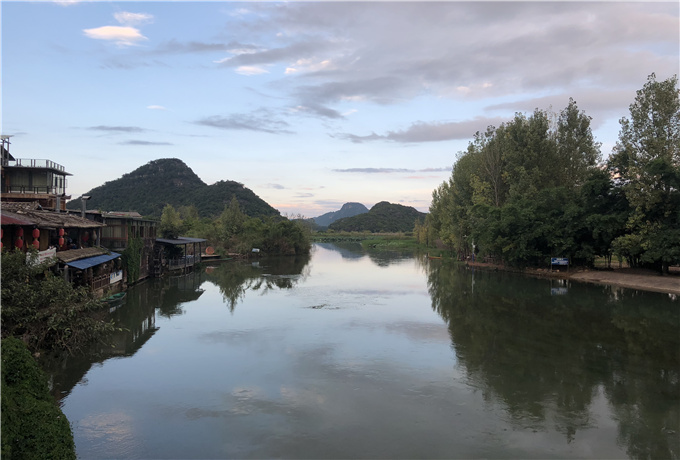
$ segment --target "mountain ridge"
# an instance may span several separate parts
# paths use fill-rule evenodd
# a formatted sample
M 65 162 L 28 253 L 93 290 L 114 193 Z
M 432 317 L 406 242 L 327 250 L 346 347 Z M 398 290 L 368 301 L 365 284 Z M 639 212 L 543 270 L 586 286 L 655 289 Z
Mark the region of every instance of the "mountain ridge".
M 412 207 L 382 201 L 373 206 L 368 212 L 354 216 L 340 219 L 329 225 L 329 230 L 340 231 L 359 231 L 382 232 L 408 232 L 413 230 L 416 220 L 424 220 L 426 214 L 419 211 Z
M 234 181 L 222 180 L 208 186 L 182 160 L 175 158 L 167 158 L 154 160 L 112 181 L 108 181 L 84 194 L 91 197 L 87 202 L 87 209 L 99 209 L 105 211 L 136 211 L 145 216 L 160 217 L 165 204 L 170 204 L 177 208 L 181 206 L 195 206 L 201 217 L 218 216 L 235 195 L 243 212 L 252 217 L 280 217 L 280 212 L 271 206 L 242 184 Z M 80 209 L 81 196 L 67 203 L 67 209 Z
M 317 217 L 312 218 L 316 224 L 322 227 L 327 227 L 332 223 L 342 218 L 355 216 L 364 213 L 366 213 L 370 210 L 364 205 L 357 202 L 348 202 L 342 205 L 341 210 L 329 212 Z

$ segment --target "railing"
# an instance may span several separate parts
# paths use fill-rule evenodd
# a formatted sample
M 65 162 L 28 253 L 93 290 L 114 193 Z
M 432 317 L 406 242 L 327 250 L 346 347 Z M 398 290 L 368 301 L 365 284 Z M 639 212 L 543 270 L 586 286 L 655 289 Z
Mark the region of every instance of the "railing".
M 57 187 L 49 186 L 45 186 L 33 187 L 25 186 L 12 185 L 8 186 L 2 186 L 2 193 L 7 193 L 30 194 L 57 194 Z
M 93 290 L 108 286 L 110 283 L 110 276 L 111 275 L 108 274 L 104 275 L 100 275 L 93 278 L 91 283 L 91 287 Z
M 43 168 L 56 170 L 61 172 L 65 172 L 64 166 L 58 164 L 50 160 L 42 159 L 16 159 L 14 160 L 10 160 L 6 162 L 6 166 L 15 167 L 20 167 Z
M 186 266 L 193 266 L 195 262 L 195 255 L 188 255 L 183 257 L 174 259 L 168 259 L 168 266 L 170 270 L 182 268 Z

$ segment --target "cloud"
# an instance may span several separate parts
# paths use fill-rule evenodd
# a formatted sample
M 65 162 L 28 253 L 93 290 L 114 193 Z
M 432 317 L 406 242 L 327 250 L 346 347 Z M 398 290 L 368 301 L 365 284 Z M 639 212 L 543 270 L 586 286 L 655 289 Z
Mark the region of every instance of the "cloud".
M 118 133 L 138 133 L 147 131 L 146 129 L 138 127 L 130 126 L 112 126 L 101 125 L 97 126 L 93 126 L 86 129 L 97 131 L 100 131 Z
M 121 145 L 125 145 L 146 146 L 159 146 L 174 145 L 174 144 L 167 142 L 157 142 L 138 140 L 131 140 L 127 141 L 117 143 Z
M 425 172 L 449 172 L 453 169 L 450 167 L 446 167 L 442 168 L 434 168 L 416 169 L 394 168 L 359 168 L 337 169 L 332 170 L 333 172 L 348 173 L 357 173 L 380 174 L 406 173 Z
M 151 105 L 147 106 L 147 109 L 156 110 L 163 110 L 163 111 L 167 110 L 167 108 L 163 106 L 159 105 Z
M 274 189 L 281 190 L 285 189 L 286 187 L 282 185 L 273 183 L 269 183 L 264 185 L 264 188 L 270 188 Z
M 143 36 L 137 28 L 126 26 L 105 26 L 101 27 L 82 30 L 87 37 L 94 39 L 111 41 L 115 42 L 118 46 L 131 46 L 136 45 L 141 41 L 148 40 L 147 37 Z
M 219 116 L 217 115 L 205 117 L 194 122 L 194 124 L 212 127 L 225 130 L 246 130 L 276 134 L 291 134 L 291 130 L 285 129 L 290 125 L 283 120 L 275 119 L 274 115 L 265 110 L 260 110 L 262 111 L 249 114 L 234 114 L 226 116 Z
M 234 71 L 239 74 L 248 76 L 264 74 L 265 73 L 270 73 L 267 70 L 260 67 L 254 66 L 240 66 Z
M 128 26 L 132 26 L 144 24 L 153 22 L 153 16 L 149 14 L 143 13 L 119 12 L 113 14 L 115 18 L 119 23 Z
M 135 26 L 147 23 L 153 22 L 153 16 L 145 13 L 117 12 L 113 16 L 122 26 L 105 26 L 83 30 L 84 34 L 88 37 L 93 39 L 111 41 L 115 42 L 119 47 L 138 45 L 140 42 L 148 40 Z
M 164 42 L 151 52 L 153 54 L 179 54 L 202 53 L 209 52 L 224 51 L 236 54 L 254 53 L 259 49 L 256 45 L 246 44 L 234 41 L 223 43 L 218 42 L 208 43 L 196 41 L 191 41 L 184 43 L 173 39 L 168 41 Z M 217 62 L 221 64 L 221 60 Z
M 573 94 L 582 90 L 601 91 L 637 89 L 651 71 L 670 76 L 678 69 L 678 6 L 670 3 L 649 5 L 614 2 L 589 3 L 583 2 L 376 2 L 369 3 L 290 2 L 284 5 L 261 4 L 240 31 L 239 37 L 259 47 L 260 51 L 226 58 L 219 64 L 228 67 L 277 65 L 286 84 L 282 86 L 295 101 L 294 106 L 305 108 L 308 114 L 324 118 L 341 118 L 345 110 L 336 106 L 347 101 L 384 105 L 397 104 L 423 96 L 463 101 L 507 97 L 527 99 L 538 94 Z M 398 142 L 417 142 L 460 137 L 451 131 L 455 126 L 443 124 L 421 124 L 403 132 L 388 133 L 383 136 Z M 618 111 L 627 109 L 629 101 L 616 103 Z M 279 32 L 275 41 L 271 39 L 273 29 Z
M 362 136 L 346 133 L 337 134 L 333 137 L 348 140 L 354 143 L 360 143 L 374 141 L 390 141 L 402 143 L 410 143 L 435 142 L 453 140 L 468 139 L 473 137 L 474 133 L 478 131 L 483 132 L 489 125 L 498 126 L 509 119 L 498 117 L 492 118 L 478 117 L 474 119 L 458 122 L 415 122 L 407 129 L 399 131 L 389 131 L 383 135 L 373 133 L 369 135 Z

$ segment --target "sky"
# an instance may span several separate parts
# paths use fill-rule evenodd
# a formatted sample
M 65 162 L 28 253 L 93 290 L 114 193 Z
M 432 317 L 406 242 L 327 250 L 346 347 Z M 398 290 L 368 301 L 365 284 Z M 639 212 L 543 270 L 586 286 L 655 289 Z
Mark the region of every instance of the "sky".
M 652 72 L 660 81 L 680 73 L 680 6 L 677 1 L 665 2 L 379 2 L 126 2 L 106 1 L 4 2 L 0 4 L 2 35 L 2 135 L 12 135 L 10 152 L 17 158 L 49 159 L 63 165 L 69 173 L 67 193 L 74 198 L 158 158 L 181 158 L 207 185 L 224 179 L 240 182 L 285 215 L 315 217 L 355 200 L 369 207 L 383 200 L 428 211 L 433 189 L 449 178 L 458 153 L 465 150 L 475 133 L 511 120 L 516 112 L 531 114 L 535 108 L 560 112 L 572 98 L 592 120 L 592 129 L 606 159 L 617 141 L 621 117 L 629 117 L 629 106 Z

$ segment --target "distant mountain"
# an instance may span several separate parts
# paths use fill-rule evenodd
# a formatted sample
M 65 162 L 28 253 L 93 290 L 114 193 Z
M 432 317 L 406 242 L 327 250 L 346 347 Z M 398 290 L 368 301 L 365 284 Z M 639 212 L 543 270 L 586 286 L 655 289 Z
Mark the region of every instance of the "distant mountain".
M 340 219 L 347 217 L 351 217 L 368 212 L 369 211 L 367 207 L 360 203 L 352 202 L 348 202 L 343 205 L 339 211 L 329 212 L 318 217 L 313 218 L 316 224 L 322 227 L 328 227 L 332 223 Z
M 408 232 L 413 230 L 416 220 L 424 220 L 426 214 L 418 211 L 415 208 L 386 202 L 379 202 L 366 213 L 341 219 L 329 225 L 329 229 L 337 231 L 359 231 L 382 232 Z
M 154 160 L 115 180 L 106 183 L 89 191 L 84 195 L 92 197 L 86 203 L 87 209 L 109 211 L 136 211 L 145 216 L 160 217 L 166 204 L 170 204 L 176 207 L 194 205 L 202 218 L 219 215 L 235 195 L 241 209 L 248 216 L 259 217 L 270 216 L 279 217 L 280 213 L 242 184 L 232 181 L 220 181 L 210 186 L 204 183 L 183 161 L 175 158 Z M 80 209 L 81 199 L 79 197 L 67 203 L 67 209 Z

